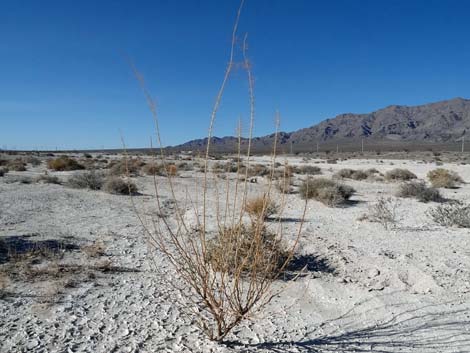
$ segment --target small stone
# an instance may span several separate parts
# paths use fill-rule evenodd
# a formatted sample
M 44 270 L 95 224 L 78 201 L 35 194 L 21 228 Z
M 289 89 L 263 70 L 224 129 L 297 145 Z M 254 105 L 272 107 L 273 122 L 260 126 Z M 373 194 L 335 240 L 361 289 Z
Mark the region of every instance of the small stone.
M 374 268 L 372 269 L 370 269 L 367 273 L 368 278 L 373 278 L 378 276 L 379 274 L 380 276 L 380 271 L 378 269 Z

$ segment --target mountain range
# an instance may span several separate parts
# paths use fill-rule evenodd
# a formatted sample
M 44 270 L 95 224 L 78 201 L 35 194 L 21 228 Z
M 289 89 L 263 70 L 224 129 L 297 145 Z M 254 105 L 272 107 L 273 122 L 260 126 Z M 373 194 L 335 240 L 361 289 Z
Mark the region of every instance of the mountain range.
M 279 132 L 278 137 L 278 145 L 281 150 L 310 151 L 334 147 L 346 149 L 352 146 L 358 146 L 364 143 L 368 146 L 420 146 L 456 144 L 469 134 L 470 128 L 470 100 L 462 98 L 453 99 L 415 106 L 392 105 L 370 113 L 360 114 L 346 113 L 323 121 L 315 125 L 292 132 Z M 214 150 L 223 152 L 236 150 L 238 139 L 232 136 L 213 137 L 211 144 Z M 262 151 L 272 149 L 275 134 L 252 138 L 253 151 Z M 178 150 L 199 150 L 206 146 L 207 138 L 193 140 L 173 147 Z M 247 145 L 247 139 L 242 139 L 242 148 Z

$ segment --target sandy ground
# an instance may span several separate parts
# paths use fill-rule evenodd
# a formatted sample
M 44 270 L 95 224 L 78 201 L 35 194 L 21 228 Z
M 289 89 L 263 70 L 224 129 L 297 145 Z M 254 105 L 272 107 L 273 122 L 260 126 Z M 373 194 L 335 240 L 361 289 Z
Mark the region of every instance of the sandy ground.
M 77 261 L 84 267 L 106 260 L 112 263 L 109 271 L 98 271 L 70 286 L 56 286 L 51 296 L 51 280 L 10 281 L 4 296 L 0 300 L 0 352 L 378 352 L 470 352 L 470 229 L 446 228 L 432 223 L 425 211 L 436 203 L 421 203 L 412 199 L 400 199 L 398 225 L 387 231 L 381 224 L 358 220 L 379 197 L 393 195 L 399 184 L 392 183 L 345 180 L 358 191 L 351 206 L 331 209 L 314 200 L 309 203 L 298 252 L 310 260 L 307 275 L 290 284 L 255 321 L 246 321 L 228 337 L 229 343 L 220 344 L 207 340 L 175 304 L 176 293 L 166 280 L 177 280 L 173 271 L 158 253 L 148 247 L 130 197 L 112 195 L 99 191 L 77 190 L 60 185 L 7 183 L 0 177 L 0 237 L 5 240 L 18 239 L 31 243 L 48 240 L 58 240 L 78 246 L 63 249 L 65 261 Z M 332 164 L 319 163 L 325 177 L 342 168 L 377 168 L 381 173 L 398 166 L 409 169 L 422 179 L 436 165 L 404 160 L 347 160 Z M 133 198 L 140 213 L 146 217 L 154 211 L 152 177 L 137 177 L 136 182 L 143 195 Z M 467 183 L 458 189 L 442 190 L 445 197 L 470 202 L 470 165 L 446 164 L 442 167 L 457 171 Z M 303 203 L 298 194 L 288 195 L 285 227 L 288 234 L 295 234 Z M 79 247 L 98 240 L 105 244 L 105 254 L 97 259 L 82 255 Z M 176 180 L 176 188 L 181 195 L 187 190 L 193 193 L 194 172 L 184 172 Z M 263 177 L 250 187 L 255 191 L 263 189 Z M 306 164 L 300 159 L 290 158 L 290 164 Z M 40 166 L 31 172 L 11 173 L 21 175 L 40 172 Z M 69 173 L 55 173 L 65 180 Z M 155 263 L 164 276 L 153 271 Z M 259 157 L 258 162 L 269 160 Z

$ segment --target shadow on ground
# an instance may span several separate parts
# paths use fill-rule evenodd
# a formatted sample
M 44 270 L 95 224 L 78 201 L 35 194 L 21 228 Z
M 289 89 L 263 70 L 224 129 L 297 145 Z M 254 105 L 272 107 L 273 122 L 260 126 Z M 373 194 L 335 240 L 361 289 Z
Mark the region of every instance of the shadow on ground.
M 63 241 L 56 239 L 42 240 L 34 239 L 38 236 L 33 234 L 34 235 L 25 235 L 19 236 L 17 235 L 1 237 L 0 240 L 0 264 L 5 263 L 16 257 L 20 257 L 23 255 L 38 252 L 46 254 L 51 254 L 58 253 L 62 251 L 70 251 L 79 249 L 78 245 L 68 242 Z
M 232 342 L 228 346 L 237 347 L 239 352 L 288 352 L 311 353 L 342 352 L 346 353 L 361 352 L 393 353 L 398 352 L 412 353 L 451 352 L 470 352 L 470 313 L 468 304 L 448 303 L 415 307 L 407 303 L 372 308 L 359 312 L 356 307 L 340 317 L 322 323 L 313 330 L 307 330 L 304 339 L 298 340 L 260 343 L 241 347 Z M 374 319 L 384 317 L 380 322 Z

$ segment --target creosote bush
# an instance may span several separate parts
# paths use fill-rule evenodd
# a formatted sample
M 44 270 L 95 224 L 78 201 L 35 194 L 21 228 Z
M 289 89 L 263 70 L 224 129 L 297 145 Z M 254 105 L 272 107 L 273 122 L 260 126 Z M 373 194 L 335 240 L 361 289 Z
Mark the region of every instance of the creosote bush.
M 356 192 L 353 188 L 347 185 L 341 184 L 326 178 L 306 178 L 301 185 L 299 189 L 300 194 L 303 199 L 315 199 L 329 206 L 336 206 L 347 201 Z
M 119 177 L 108 177 L 103 185 L 103 189 L 107 192 L 112 194 L 129 195 L 137 193 L 138 190 L 136 185 L 132 181 Z
M 11 171 L 25 171 L 27 170 L 26 165 L 26 163 L 20 159 L 14 159 L 16 160 L 12 160 L 7 163 L 7 168 Z
M 388 181 L 407 181 L 418 178 L 415 174 L 408 170 L 407 169 L 395 168 L 385 173 L 385 179 Z
M 421 202 L 428 202 L 432 201 L 437 202 L 441 202 L 443 199 L 439 191 L 433 187 L 429 187 L 422 181 L 412 181 L 410 182 L 404 183 L 400 186 L 398 191 L 397 196 L 405 198 L 415 198 Z
M 66 171 L 79 170 L 84 169 L 84 166 L 79 163 L 74 159 L 67 156 L 62 156 L 57 158 L 49 160 L 47 163 L 47 167 L 50 169 L 57 171 Z
M 318 175 L 322 173 L 321 170 L 321 168 L 317 166 L 308 165 L 304 165 L 299 167 L 296 166 L 293 168 L 293 172 L 298 174 L 309 175 Z
M 160 164 L 152 162 L 152 163 L 145 164 L 142 168 L 142 173 L 146 174 L 147 175 L 157 175 L 159 176 L 164 175 L 163 171 L 164 169 L 162 164 Z
M 455 171 L 451 171 L 443 168 L 438 168 L 429 172 L 428 172 L 427 176 L 433 187 L 438 188 L 455 188 L 459 184 L 463 183 L 462 179 Z
M 444 205 L 440 205 L 435 208 L 430 209 L 427 213 L 432 219 L 432 220 L 440 225 L 448 227 L 453 227 L 470 228 L 470 204 L 464 204 L 460 202 L 455 202 L 448 204 Z
M 245 207 L 246 211 L 252 219 L 259 220 L 263 220 L 275 214 L 279 211 L 279 207 L 268 195 L 264 194 L 265 195 L 260 196 L 247 200 Z
M 70 187 L 74 188 L 85 189 L 85 188 L 93 190 L 99 190 L 103 187 L 104 181 L 104 175 L 101 173 L 91 170 L 93 171 L 79 172 L 74 173 L 68 180 L 67 183 Z
M 362 170 L 356 170 L 345 168 L 346 169 L 341 169 L 333 175 L 335 176 L 333 177 L 340 178 L 344 178 L 356 180 L 362 180 L 367 179 L 370 175 L 366 172 Z

